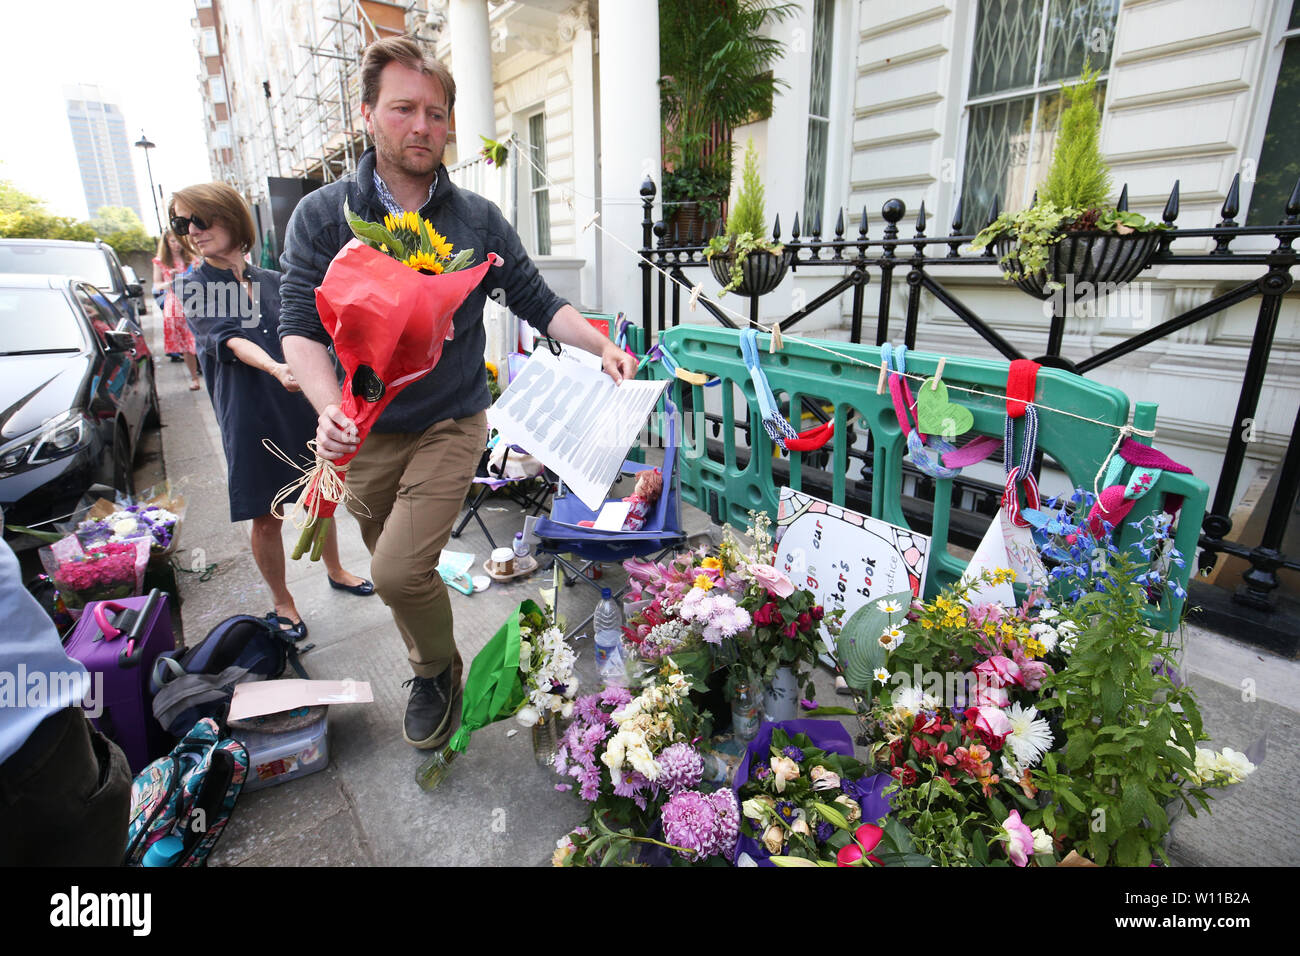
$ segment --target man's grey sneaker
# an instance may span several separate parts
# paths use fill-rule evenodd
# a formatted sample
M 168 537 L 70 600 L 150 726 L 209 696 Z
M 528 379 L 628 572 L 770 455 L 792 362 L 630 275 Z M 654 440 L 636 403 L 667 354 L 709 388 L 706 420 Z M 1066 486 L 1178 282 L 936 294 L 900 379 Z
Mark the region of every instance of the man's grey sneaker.
M 432 749 L 443 746 L 451 736 L 454 712 L 460 701 L 460 662 L 458 658 L 435 678 L 413 677 L 402 685 L 412 687 L 404 719 L 404 740 L 419 749 Z

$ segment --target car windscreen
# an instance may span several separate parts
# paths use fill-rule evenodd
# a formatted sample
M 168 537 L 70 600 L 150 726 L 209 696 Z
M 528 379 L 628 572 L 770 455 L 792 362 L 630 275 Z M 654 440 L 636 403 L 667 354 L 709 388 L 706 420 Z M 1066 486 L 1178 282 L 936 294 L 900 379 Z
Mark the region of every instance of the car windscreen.
M 86 345 L 82 327 L 71 304 L 60 290 L 48 289 L 0 289 L 0 355 L 25 354 L 67 351 L 80 352 Z
M 12 244 L 0 242 L 0 273 L 17 273 L 46 274 L 80 278 L 111 294 L 115 290 L 107 259 L 103 252 L 93 247 Z

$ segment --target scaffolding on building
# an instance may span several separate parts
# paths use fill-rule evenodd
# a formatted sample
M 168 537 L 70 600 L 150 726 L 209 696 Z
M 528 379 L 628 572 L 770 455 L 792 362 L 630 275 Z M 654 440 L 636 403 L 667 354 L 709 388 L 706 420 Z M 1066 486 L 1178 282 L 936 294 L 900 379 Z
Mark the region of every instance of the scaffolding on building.
M 365 129 L 360 113 L 360 66 L 363 49 L 375 40 L 408 33 L 408 16 L 422 4 L 388 2 L 384 0 L 326 0 L 321 6 L 329 11 L 314 21 L 309 42 L 298 45 L 306 54 L 284 90 L 272 90 L 268 82 L 263 88 L 266 109 L 259 111 L 256 135 L 270 160 L 268 174 L 331 182 L 353 170 L 365 146 Z M 329 24 L 323 32 L 317 33 L 319 23 Z

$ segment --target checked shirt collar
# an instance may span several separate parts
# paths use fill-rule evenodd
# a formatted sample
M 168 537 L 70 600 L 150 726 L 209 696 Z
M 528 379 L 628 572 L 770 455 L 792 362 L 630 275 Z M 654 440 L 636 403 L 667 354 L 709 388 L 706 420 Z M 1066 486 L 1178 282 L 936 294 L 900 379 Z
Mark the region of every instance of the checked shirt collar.
M 392 195 L 383 179 L 378 175 L 377 168 L 373 175 L 374 185 L 378 196 L 388 213 L 396 218 L 402 216 L 405 211 L 401 204 Z M 425 201 L 420 207 L 421 209 L 431 201 L 438 182 L 438 175 L 436 171 Z

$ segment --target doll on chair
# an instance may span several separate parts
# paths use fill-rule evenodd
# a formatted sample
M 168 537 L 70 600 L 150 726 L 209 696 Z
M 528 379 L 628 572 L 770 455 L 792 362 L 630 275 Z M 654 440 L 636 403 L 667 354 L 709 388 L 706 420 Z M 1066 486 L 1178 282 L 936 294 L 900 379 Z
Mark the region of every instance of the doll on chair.
M 663 491 L 663 476 L 658 468 L 637 472 L 633 494 L 621 499 L 631 505 L 622 526 L 622 531 L 640 531 L 644 526 L 646 519 L 657 503 Z M 593 527 L 594 521 L 582 521 L 578 524 L 585 527 Z

